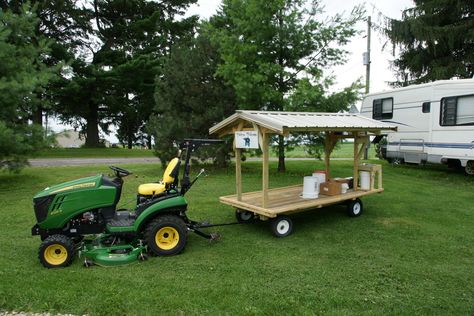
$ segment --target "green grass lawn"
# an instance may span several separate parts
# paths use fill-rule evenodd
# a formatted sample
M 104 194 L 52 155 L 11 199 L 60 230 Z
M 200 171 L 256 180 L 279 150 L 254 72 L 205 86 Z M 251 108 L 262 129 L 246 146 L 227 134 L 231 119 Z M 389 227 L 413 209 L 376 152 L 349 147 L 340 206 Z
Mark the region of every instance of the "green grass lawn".
M 354 157 L 354 144 L 345 142 L 346 143 L 339 143 L 331 154 L 331 158 L 350 158 Z M 293 158 L 312 158 L 305 150 L 304 146 L 297 146 L 294 150 L 288 151 L 285 154 L 286 157 Z M 375 152 L 375 148 L 373 144 L 371 144 L 369 150 L 369 159 L 376 159 Z M 274 150 L 271 153 L 272 157 L 278 157 Z
M 50 148 L 45 150 L 38 153 L 34 158 L 98 158 L 105 157 L 103 158 L 118 157 L 155 157 L 152 150 L 139 149 L 117 148 Z
M 153 150 L 118 148 L 51 148 L 38 153 L 34 158 L 103 158 L 132 157 L 154 157 Z M 334 158 L 353 158 L 353 143 L 342 143 L 335 149 L 331 156 Z M 297 146 L 294 150 L 286 152 L 286 157 L 293 158 L 312 158 L 304 149 L 302 146 Z M 376 158 L 373 144 L 370 148 L 370 153 L 369 158 Z M 271 154 L 272 157 L 277 157 L 276 153 L 272 149 Z
M 212 228 L 222 234 L 222 240 L 214 244 L 192 234 L 183 253 L 174 257 L 155 257 L 145 262 L 114 268 L 83 268 L 78 259 L 69 268 L 49 270 L 42 267 L 36 257 L 40 239 L 29 235 L 35 221 L 31 199 L 34 193 L 51 184 L 101 172 L 108 172 L 105 166 L 26 168 L 20 175 L 0 174 L 0 196 L 3 206 L 0 243 L 0 310 L 7 310 L 100 315 L 216 314 L 273 315 L 330 314 L 334 315 L 357 314 L 371 315 L 404 314 L 472 315 L 474 311 L 474 213 L 473 195 L 474 179 L 452 172 L 441 166 L 427 167 L 393 166 L 384 163 L 384 193 L 363 198 L 365 210 L 361 217 L 349 219 L 341 205 L 293 215 L 295 229 L 293 235 L 280 239 L 273 237 L 266 223 Z M 216 170 L 209 168 L 209 176 L 198 181 L 188 194 L 189 215 L 192 219 L 216 222 L 234 221 L 234 210 L 218 202 L 218 197 L 234 191 L 234 169 Z M 323 168 L 323 162 L 288 161 L 286 174 L 276 173 L 276 162 L 271 162 L 270 187 L 302 183 L 302 177 L 317 168 Z M 137 184 L 157 179 L 162 171 L 156 165 L 127 165 L 136 174 L 126 178 L 122 202 L 133 200 Z M 245 191 L 259 189 L 261 183 L 259 162 L 245 162 L 243 166 Z M 351 161 L 333 162 L 333 176 L 346 176 L 351 174 Z

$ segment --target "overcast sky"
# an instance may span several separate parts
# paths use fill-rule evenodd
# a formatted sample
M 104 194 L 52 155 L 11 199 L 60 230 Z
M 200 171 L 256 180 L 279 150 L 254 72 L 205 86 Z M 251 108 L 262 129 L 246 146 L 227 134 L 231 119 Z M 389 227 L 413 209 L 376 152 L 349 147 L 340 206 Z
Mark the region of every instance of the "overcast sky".
M 376 24 L 380 23 L 380 13 L 391 18 L 401 18 L 401 13 L 405 9 L 413 6 L 413 1 L 409 0 L 381 0 L 369 2 L 358 0 L 322 0 L 321 2 L 325 9 L 325 13 L 329 16 L 344 12 L 347 14 L 351 11 L 353 7 L 361 4 L 365 6 L 366 14 L 372 16 L 372 23 Z M 361 77 L 365 85 L 365 67 L 362 63 L 362 54 L 366 51 L 367 45 L 366 37 L 367 26 L 367 22 L 361 22 L 357 25 L 359 30 L 364 31 L 358 36 L 353 38 L 351 42 L 346 48 L 351 54 L 348 58 L 348 62 L 344 65 L 336 67 L 330 71 L 337 77 L 336 90 L 340 90 L 349 85 Z M 371 69 L 370 92 L 377 92 L 383 90 L 389 89 L 387 82 L 395 80 L 389 61 L 393 59 L 390 43 L 382 52 L 382 47 L 386 40 L 377 32 L 372 29 L 371 44 Z M 187 15 L 192 15 L 197 14 L 202 18 L 206 19 L 215 14 L 222 0 L 200 0 L 188 10 Z

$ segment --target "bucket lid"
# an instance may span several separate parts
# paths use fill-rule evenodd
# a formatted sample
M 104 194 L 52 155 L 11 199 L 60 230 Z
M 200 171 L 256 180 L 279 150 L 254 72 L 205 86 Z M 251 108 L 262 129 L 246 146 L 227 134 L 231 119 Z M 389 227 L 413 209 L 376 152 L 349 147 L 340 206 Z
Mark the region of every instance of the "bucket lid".
M 315 173 L 322 173 L 326 174 L 326 171 L 324 170 L 316 170 L 312 172 Z

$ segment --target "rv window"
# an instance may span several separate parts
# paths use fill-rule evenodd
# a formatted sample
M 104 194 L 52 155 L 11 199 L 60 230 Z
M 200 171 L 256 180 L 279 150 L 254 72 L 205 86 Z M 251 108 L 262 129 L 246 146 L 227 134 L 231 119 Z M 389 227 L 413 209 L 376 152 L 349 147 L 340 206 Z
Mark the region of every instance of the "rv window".
M 468 95 L 470 96 L 450 97 L 441 99 L 440 126 L 466 125 L 474 125 L 474 95 Z
M 425 113 L 430 113 L 430 102 L 424 102 L 422 105 L 422 112 Z
M 456 125 L 470 125 L 474 124 L 474 96 L 465 96 L 461 97 L 457 97 L 457 106 Z
M 391 119 L 393 116 L 393 98 L 387 98 L 385 99 L 377 99 L 373 101 L 373 119 L 381 120 L 382 119 Z

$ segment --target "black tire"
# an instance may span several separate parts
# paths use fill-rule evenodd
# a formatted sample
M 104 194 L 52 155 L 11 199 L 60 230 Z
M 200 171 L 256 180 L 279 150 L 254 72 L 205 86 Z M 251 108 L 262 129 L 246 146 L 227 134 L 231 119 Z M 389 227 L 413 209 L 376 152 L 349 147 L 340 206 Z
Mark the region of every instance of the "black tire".
M 187 228 L 184 220 L 177 216 L 171 215 L 163 215 L 153 220 L 147 227 L 145 234 L 145 241 L 147 242 L 148 248 L 153 254 L 160 256 L 170 256 L 178 254 L 184 249 L 187 241 Z
M 363 212 L 363 205 L 360 199 L 357 198 L 357 199 L 349 201 L 347 205 L 347 212 L 350 217 L 356 217 L 360 216 Z
M 52 235 L 48 237 L 41 243 L 38 254 L 39 259 L 42 265 L 47 268 L 56 268 L 65 267 L 69 266 L 72 262 L 74 258 L 75 254 L 75 245 L 72 239 L 71 239 L 66 236 L 57 234 L 58 235 Z
M 473 176 L 474 174 L 474 161 L 471 160 L 467 162 L 465 168 L 464 167 L 465 174 L 469 176 Z
M 289 217 L 285 216 L 279 216 L 270 220 L 270 225 L 273 235 L 280 238 L 285 237 L 291 234 L 293 230 L 293 225 L 292 221 Z
M 403 165 L 404 163 L 404 162 L 403 158 L 398 158 L 398 157 L 396 158 L 389 158 L 387 159 L 389 163 L 391 163 L 393 165 Z
M 239 210 L 237 209 L 235 213 L 236 218 L 239 223 L 243 223 L 251 221 L 254 219 L 254 213 L 247 211 Z

